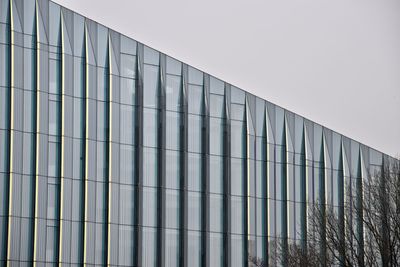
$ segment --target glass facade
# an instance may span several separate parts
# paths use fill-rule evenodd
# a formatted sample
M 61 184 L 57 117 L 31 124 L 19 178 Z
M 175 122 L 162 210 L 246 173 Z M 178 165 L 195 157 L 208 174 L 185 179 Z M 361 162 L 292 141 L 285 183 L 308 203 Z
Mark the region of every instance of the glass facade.
M 378 170 L 388 156 L 242 90 L 105 27 L 47 0 L 0 0 L 0 266 L 36 264 L 42 266 L 61 264 L 67 266 L 85 265 L 94 266 L 249 266 L 248 257 L 256 257 L 273 267 L 280 264 L 277 254 L 277 241 L 286 248 L 292 243 L 304 244 L 309 229 L 307 221 L 308 207 L 317 202 L 340 211 L 354 199 L 345 197 L 345 188 L 352 188 L 356 197 L 366 170 Z

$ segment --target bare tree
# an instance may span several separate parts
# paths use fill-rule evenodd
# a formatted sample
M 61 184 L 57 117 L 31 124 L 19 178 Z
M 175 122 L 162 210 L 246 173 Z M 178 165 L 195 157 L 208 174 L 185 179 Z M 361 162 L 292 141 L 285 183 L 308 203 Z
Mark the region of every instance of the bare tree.
M 335 207 L 329 203 L 316 202 L 312 205 L 308 204 L 307 213 L 307 233 L 302 243 L 280 242 L 276 243 L 276 261 L 288 266 L 341 266 L 346 267 L 361 266 L 391 266 L 395 267 L 400 266 L 400 160 L 385 160 L 382 168 L 366 175 L 361 179 L 349 179 L 343 182 L 340 205 Z M 249 266 L 268 266 L 265 262 L 255 257 L 249 257 Z

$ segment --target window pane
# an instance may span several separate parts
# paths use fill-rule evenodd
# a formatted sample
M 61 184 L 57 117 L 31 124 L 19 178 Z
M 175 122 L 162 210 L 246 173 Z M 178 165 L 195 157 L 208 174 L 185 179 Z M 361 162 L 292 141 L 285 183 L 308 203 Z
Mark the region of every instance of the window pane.
M 121 79 L 120 100 L 121 103 L 124 104 L 131 105 L 135 105 L 136 103 L 136 98 L 135 100 L 136 94 L 136 90 L 135 85 L 136 87 L 136 81 L 132 79 L 122 78 Z
M 188 118 L 188 130 L 187 128 L 188 134 L 188 151 L 193 152 L 201 153 L 202 151 L 202 118 L 201 116 L 191 115 L 189 113 Z
M 156 227 L 157 225 L 157 190 L 154 188 L 143 187 L 143 210 L 146 212 L 143 212 L 143 225 L 146 226 Z
M 215 232 L 222 232 L 222 219 L 224 215 L 223 208 L 223 196 L 221 195 L 214 194 L 210 194 L 210 219 L 209 217 L 210 223 L 210 231 Z
M 159 85 L 159 67 L 157 66 L 148 65 L 144 65 L 144 72 L 143 76 L 144 82 L 143 87 L 144 85 L 143 94 L 143 99 L 144 103 L 143 103 L 145 107 L 150 107 L 154 108 L 158 107 Z
M 179 191 L 175 190 L 171 190 L 167 189 L 166 192 L 166 227 L 169 228 L 175 228 L 175 229 L 179 228 L 179 211 L 180 207 L 179 202 Z
M 181 99 L 181 76 L 167 75 L 166 94 L 166 109 L 169 110 L 179 111 L 179 109 L 181 105 L 182 100 Z
M 203 86 L 189 85 L 188 92 L 188 112 L 194 114 L 202 114 L 203 112 Z
M 189 192 L 188 195 L 188 229 L 193 230 L 201 230 L 201 193 L 193 192 Z
M 136 68 L 136 57 L 131 55 L 123 54 L 121 54 L 121 76 L 128 78 L 135 78 Z
M 158 125 L 158 110 L 154 109 L 143 108 L 143 134 L 144 136 L 143 141 L 143 145 L 149 147 L 157 147 Z
M 181 113 L 172 112 L 168 112 L 167 110 L 166 115 L 166 148 L 168 149 L 179 150 L 180 148 L 181 135 L 180 131 L 181 123 L 180 117 Z

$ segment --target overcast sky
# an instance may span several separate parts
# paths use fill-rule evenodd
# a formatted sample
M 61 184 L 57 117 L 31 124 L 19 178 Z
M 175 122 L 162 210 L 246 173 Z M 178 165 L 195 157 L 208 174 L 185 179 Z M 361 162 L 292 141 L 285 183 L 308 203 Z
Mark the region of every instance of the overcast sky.
M 54 0 L 62 5 L 180 60 L 274 103 L 374 148 L 391 155 L 400 155 L 400 0 L 303 0 L 281 1 L 259 0 L 255 1 L 215 0 L 112 0 Z

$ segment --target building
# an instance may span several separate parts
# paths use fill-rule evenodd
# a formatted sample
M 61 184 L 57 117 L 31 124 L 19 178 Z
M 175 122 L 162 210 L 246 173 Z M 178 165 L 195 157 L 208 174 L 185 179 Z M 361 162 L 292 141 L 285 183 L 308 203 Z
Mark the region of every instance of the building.
M 72 266 L 84 263 L 91 266 L 108 264 L 112 266 L 247 266 L 248 254 L 267 261 L 273 266 L 276 247 L 269 245 L 278 240 L 301 243 L 307 231 L 307 206 L 317 200 L 340 209 L 344 204 L 344 187 L 354 186 L 356 191 L 366 171 L 379 168 L 388 156 L 196 69 L 47 0 L 0 0 L 0 265 L 19 266 L 57 264 Z

